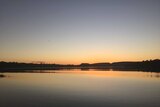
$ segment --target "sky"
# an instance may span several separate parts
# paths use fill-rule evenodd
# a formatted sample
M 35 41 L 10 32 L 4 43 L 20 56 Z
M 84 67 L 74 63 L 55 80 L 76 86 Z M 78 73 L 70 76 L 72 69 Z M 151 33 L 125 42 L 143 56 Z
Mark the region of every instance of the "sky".
M 150 59 L 155 59 L 160 58 L 160 0 L 0 0 L 0 61 L 34 62 L 38 61 L 42 61 L 48 63 L 73 64 L 79 64 L 83 62 L 91 63 L 100 62 L 134 61 L 138 61 Z

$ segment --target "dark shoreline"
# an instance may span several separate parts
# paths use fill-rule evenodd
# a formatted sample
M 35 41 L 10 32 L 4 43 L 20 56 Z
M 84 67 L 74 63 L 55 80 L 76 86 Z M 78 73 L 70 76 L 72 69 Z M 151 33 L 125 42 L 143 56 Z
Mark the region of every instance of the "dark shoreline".
M 96 70 L 113 71 L 137 71 L 154 72 L 160 72 L 160 60 L 158 59 L 154 59 L 156 60 L 150 60 L 135 62 L 130 61 L 126 62 L 121 62 L 107 63 L 109 62 L 101 63 L 95 63 L 91 64 L 87 63 L 83 63 L 79 65 L 71 65 L 53 64 L 46 64 L 42 63 L 38 64 L 30 63 L 25 63 L 11 62 L 7 62 L 1 61 L 0 64 L 0 72 L 6 72 L 11 71 L 9 72 L 18 71 L 35 70 L 65 70 L 80 69 L 81 71 L 86 70 L 94 69 Z
M 156 70 L 152 69 L 154 70 L 146 69 L 112 69 L 98 68 L 52 68 L 54 69 L 48 68 L 50 69 L 44 68 L 42 69 L 38 68 L 40 69 L 30 68 L 25 68 L 27 69 L 21 68 L 12 68 L 14 69 L 10 68 L 12 69 L 0 69 L 0 73 L 11 72 L 9 73 L 14 72 L 25 72 L 23 73 L 27 72 L 25 73 L 30 72 L 42 72 L 42 73 L 47 71 L 48 69 L 48 71 L 52 70 L 54 73 L 54 71 L 58 71 L 63 70 L 61 71 L 65 70 L 64 71 L 68 70 L 66 71 L 74 70 L 78 70 L 83 72 L 84 71 L 124 71 L 128 72 L 132 71 L 135 72 L 133 71 L 140 72 L 156 72 L 160 73 L 160 70 Z

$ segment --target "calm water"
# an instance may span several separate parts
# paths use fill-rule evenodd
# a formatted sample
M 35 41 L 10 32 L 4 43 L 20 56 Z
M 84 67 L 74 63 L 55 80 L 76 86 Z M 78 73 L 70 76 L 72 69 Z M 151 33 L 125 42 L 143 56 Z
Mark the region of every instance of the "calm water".
M 143 72 L 111 71 L 79 71 L 75 70 L 67 71 L 55 71 L 49 70 L 51 71 L 43 71 L 47 73 L 2 73 L 7 76 L 0 79 L 0 107 L 160 107 L 160 73 Z

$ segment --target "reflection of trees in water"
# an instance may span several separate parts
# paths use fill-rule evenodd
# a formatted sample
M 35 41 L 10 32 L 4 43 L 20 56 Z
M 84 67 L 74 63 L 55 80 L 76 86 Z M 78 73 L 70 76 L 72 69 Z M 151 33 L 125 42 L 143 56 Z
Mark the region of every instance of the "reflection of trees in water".
M 159 78 L 160 78 L 160 73 L 157 73 L 153 76 Z
M 160 73 L 156 72 L 158 73 L 152 72 L 146 72 L 147 76 L 146 74 L 146 77 L 151 78 L 160 78 Z
M 0 74 L 0 78 L 7 77 L 3 74 Z

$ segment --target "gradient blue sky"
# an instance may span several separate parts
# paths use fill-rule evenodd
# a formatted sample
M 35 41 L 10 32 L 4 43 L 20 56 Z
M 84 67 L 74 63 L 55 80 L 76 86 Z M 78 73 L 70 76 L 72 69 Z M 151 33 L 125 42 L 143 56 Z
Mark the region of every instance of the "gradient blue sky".
M 160 0 L 0 0 L 0 60 L 7 61 L 29 62 L 36 61 L 43 61 L 53 63 L 74 64 L 78 64 L 82 62 L 90 62 L 88 63 L 101 62 L 126 61 L 132 60 L 135 61 L 140 60 L 160 58 Z

